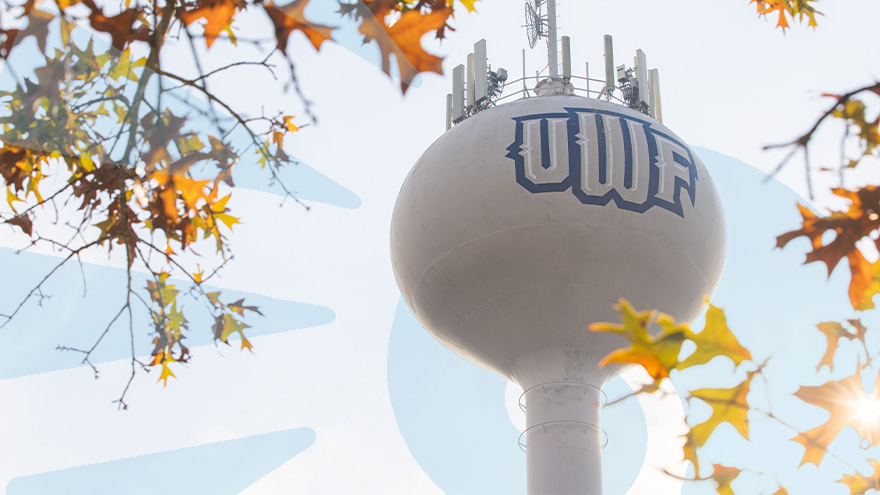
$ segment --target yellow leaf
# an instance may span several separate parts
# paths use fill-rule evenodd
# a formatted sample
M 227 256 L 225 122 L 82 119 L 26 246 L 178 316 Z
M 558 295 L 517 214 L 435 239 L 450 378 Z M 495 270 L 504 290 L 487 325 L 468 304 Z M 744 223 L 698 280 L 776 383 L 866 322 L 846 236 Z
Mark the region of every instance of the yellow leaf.
M 873 459 L 868 459 L 873 469 L 873 475 L 869 477 L 857 473 L 853 475 L 847 475 L 837 482 L 848 486 L 851 495 L 865 495 L 870 490 L 875 490 L 880 491 L 880 461 Z
M 696 441 L 692 430 L 689 429 L 687 433 L 684 437 L 685 441 L 683 448 L 683 461 L 689 461 L 693 464 L 695 476 L 699 478 L 700 469 Z
M 156 381 L 164 381 L 163 386 L 167 386 L 167 381 L 169 377 L 177 378 L 170 369 L 167 362 L 168 361 L 160 363 L 162 364 L 162 371 L 158 380 Z
M 655 381 L 668 377 L 669 371 L 677 365 L 681 347 L 685 339 L 685 334 L 680 326 L 676 326 L 673 320 L 665 315 L 660 315 L 658 321 L 662 330 L 656 337 L 652 337 L 648 331 L 658 313 L 651 311 L 636 312 L 627 300 L 621 299 L 616 307 L 620 312 L 623 324 L 595 323 L 589 326 L 589 331 L 618 334 L 629 341 L 630 346 L 616 350 L 604 357 L 599 364 L 603 367 L 611 363 L 641 365 Z
M 708 388 L 691 391 L 691 397 L 697 398 L 707 403 L 712 409 L 712 414 L 708 420 L 695 426 L 691 429 L 696 447 L 702 447 L 706 442 L 719 424 L 726 422 L 730 423 L 744 438 L 749 439 L 749 425 L 747 416 L 749 408 L 747 398 L 750 388 L 750 384 L 754 374 L 749 374 L 748 378 L 740 384 L 734 387 L 726 389 L 716 389 Z
M 710 305 L 707 311 L 705 328 L 699 334 L 690 334 L 689 338 L 696 344 L 696 350 L 677 367 L 683 369 L 688 367 L 707 363 L 716 356 L 725 356 L 731 359 L 737 367 L 742 361 L 752 358 L 750 352 L 742 346 L 727 326 L 726 318 L 722 310 L 714 306 Z
M 299 130 L 300 128 L 292 122 L 292 119 L 296 117 L 294 116 L 286 116 L 282 119 L 286 129 L 291 132 L 295 132 Z
M 474 5 L 477 0 L 459 0 L 462 5 L 464 5 L 468 12 L 475 12 L 476 10 Z

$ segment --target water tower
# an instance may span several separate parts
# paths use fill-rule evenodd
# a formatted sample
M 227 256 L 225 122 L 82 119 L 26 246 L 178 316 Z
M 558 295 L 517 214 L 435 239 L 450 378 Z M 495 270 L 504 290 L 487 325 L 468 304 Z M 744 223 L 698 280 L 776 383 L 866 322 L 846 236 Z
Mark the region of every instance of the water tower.
M 548 39 L 548 73 L 522 77 L 522 89 L 504 92 L 520 81 L 509 81 L 505 70 L 493 71 L 487 62 L 485 39 L 477 43 L 466 64 L 453 69 L 453 93 L 447 96 L 447 130 L 419 158 L 403 184 L 392 216 L 391 239 L 393 270 L 404 299 L 425 328 L 441 343 L 460 356 L 519 384 L 525 393 L 528 494 L 602 494 L 601 451 L 606 439 L 600 425 L 600 387 L 617 369 L 596 366 L 605 355 L 625 343 L 618 336 L 587 332 L 590 322 L 619 320 L 613 306 L 622 296 L 639 308 L 656 308 L 682 321 L 692 321 L 719 280 L 727 242 L 720 198 L 702 161 L 679 137 L 661 123 L 658 71 L 647 69 L 644 52 L 638 50 L 634 67 L 614 66 L 611 36 L 605 36 L 605 79 L 572 76 L 568 37 L 561 38 L 562 66 L 558 66 L 555 0 L 528 0 L 526 11 L 530 45 Z M 591 81 L 602 89 L 590 91 Z

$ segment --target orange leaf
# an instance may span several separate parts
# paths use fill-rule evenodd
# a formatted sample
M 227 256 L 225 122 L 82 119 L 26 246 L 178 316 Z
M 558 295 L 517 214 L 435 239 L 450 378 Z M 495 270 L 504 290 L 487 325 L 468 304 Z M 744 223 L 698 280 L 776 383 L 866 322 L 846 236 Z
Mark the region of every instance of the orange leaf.
M 316 50 L 320 49 L 323 42 L 331 38 L 332 27 L 309 22 L 305 17 L 304 12 L 309 0 L 298 0 L 280 8 L 270 4 L 264 6 L 266 12 L 275 27 L 277 46 L 279 50 L 286 54 L 287 41 L 292 31 L 300 31 L 307 37 Z
M 838 381 L 830 381 L 820 386 L 802 386 L 794 395 L 809 404 L 828 410 L 830 418 L 819 426 L 809 431 L 801 433 L 793 440 L 805 446 L 805 452 L 801 464 L 809 463 L 820 464 L 830 444 L 847 425 L 855 428 L 864 439 L 872 444 L 880 431 L 880 423 L 864 414 L 861 405 L 880 402 L 880 373 L 877 377 L 871 394 L 865 393 L 862 383 L 863 368 L 859 366 L 854 375 Z
M 853 334 L 847 330 L 844 326 L 837 322 L 824 322 L 817 325 L 817 328 L 826 336 L 827 342 L 826 351 L 817 367 L 817 371 L 827 364 L 829 367 L 829 371 L 833 371 L 833 360 L 841 338 L 847 338 L 851 340 L 859 339 L 863 339 L 866 331 L 863 326 L 861 331 L 857 329 L 857 333 Z M 855 326 L 857 321 L 860 327 L 861 323 L 854 319 L 851 323 Z
M 870 185 L 856 190 L 837 188 L 831 190 L 834 194 L 847 200 L 851 203 L 847 211 L 834 211 L 825 216 L 818 216 L 802 205 L 798 205 L 803 221 L 800 229 L 785 233 L 777 237 L 777 247 L 783 247 L 792 240 L 799 237 L 806 237 L 811 242 L 812 250 L 807 255 L 805 263 L 820 261 L 827 266 L 829 277 L 834 269 L 844 258 L 848 259 L 852 274 L 849 292 L 851 304 L 857 310 L 869 309 L 873 307 L 871 299 L 880 289 L 880 279 L 875 284 L 876 274 L 880 266 L 868 263 L 855 244 L 880 227 L 880 216 L 875 213 L 880 210 L 880 187 Z M 834 232 L 834 239 L 826 243 L 822 239 L 827 232 Z
M 282 119 L 286 129 L 291 132 L 295 132 L 299 130 L 300 128 L 299 126 L 295 125 L 292 121 L 292 119 L 296 117 L 294 116 L 286 116 Z
M 880 281 L 878 281 L 878 274 L 880 274 L 880 262 L 871 263 L 866 260 L 860 251 L 855 250 L 847 255 L 850 267 L 851 277 L 851 281 L 848 290 L 850 301 L 854 309 L 859 310 L 867 310 L 874 309 L 873 296 L 880 292 Z
M 242 5 L 235 0 L 199 0 L 195 9 L 183 12 L 182 17 L 184 24 L 188 26 L 197 20 L 203 18 L 207 21 L 204 26 L 204 34 L 207 47 L 209 48 L 222 31 L 227 29 L 230 25 L 235 15 Z
M 365 17 L 360 27 L 360 32 L 365 36 L 365 42 L 376 40 L 381 52 L 383 71 L 390 75 L 390 56 L 394 54 L 399 69 L 402 90 L 405 94 L 410 84 L 418 73 L 428 71 L 442 74 L 442 58 L 427 53 L 421 45 L 421 38 L 429 32 L 444 27 L 453 9 L 448 8 L 438 9 L 425 14 L 415 10 L 404 12 L 398 21 L 389 27 L 384 23 L 388 10 L 380 10 L 373 19 Z
M 741 473 L 740 469 L 732 467 L 728 467 L 718 464 L 713 465 L 714 470 L 711 478 L 716 481 L 718 485 L 716 490 L 719 495 L 735 495 L 730 485 Z

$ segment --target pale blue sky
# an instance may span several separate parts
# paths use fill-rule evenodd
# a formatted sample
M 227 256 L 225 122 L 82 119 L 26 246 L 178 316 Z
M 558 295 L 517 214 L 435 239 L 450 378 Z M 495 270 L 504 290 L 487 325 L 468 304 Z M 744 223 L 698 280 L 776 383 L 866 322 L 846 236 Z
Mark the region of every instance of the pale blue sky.
M 202 344 L 194 349 L 195 361 L 163 390 L 152 375 L 137 378 L 130 400 L 133 410 L 119 414 L 111 404 L 128 378 L 125 360 L 102 364 L 102 380 L 93 381 L 89 369 L 50 364 L 75 356 L 54 353 L 54 331 L 28 336 L 49 326 L 70 332 L 93 317 L 98 326 L 102 310 L 72 318 L 62 308 L 80 304 L 81 286 L 58 290 L 44 312 L 35 310 L 14 330 L 0 329 L 0 356 L 10 355 L 0 370 L 0 490 L 11 479 L 47 472 L 303 428 L 314 430 L 314 443 L 270 472 L 251 471 L 246 495 L 273 494 L 293 490 L 307 494 L 393 494 L 486 493 L 449 485 L 452 475 L 436 460 L 421 458 L 411 432 L 454 431 L 460 420 L 476 428 L 488 419 L 505 418 L 504 382 L 488 373 L 468 368 L 493 392 L 471 408 L 432 418 L 396 418 L 407 406 L 406 383 L 396 390 L 389 370 L 401 365 L 395 322 L 400 301 L 389 263 L 388 234 L 391 211 L 400 183 L 417 157 L 444 129 L 445 94 L 450 90 L 449 77 L 428 75 L 405 96 L 376 67 L 369 48 L 353 55 L 350 34 L 345 47 L 326 45 L 317 55 L 296 34 L 292 43 L 304 93 L 314 102 L 319 121 L 289 141 L 289 151 L 308 165 L 290 176 L 314 207 L 308 213 L 255 183 L 237 191 L 231 204 L 245 219 L 234 235 L 235 258 L 216 285 L 245 294 L 275 310 L 255 322 L 255 355 Z M 721 283 L 715 302 L 728 310 L 731 326 L 756 353 L 782 355 L 778 394 L 790 393 L 791 377 L 805 373 L 821 355 L 822 336 L 809 329 L 814 322 L 848 315 L 842 293 L 846 274 L 838 272 L 826 285 L 821 266 L 800 267 L 804 245 L 794 244 L 782 252 L 772 250 L 774 236 L 796 225 L 795 196 L 778 185 L 758 185 L 759 173 L 707 150 L 721 152 L 768 171 L 779 157 L 761 151 L 762 145 L 792 138 L 827 104 L 817 96 L 824 91 L 842 91 L 868 80 L 880 70 L 861 48 L 876 44 L 872 20 L 880 17 L 880 5 L 873 1 L 823 2 L 819 31 L 796 26 L 785 37 L 769 23 L 758 20 L 748 1 L 700 2 L 692 0 L 567 2 L 560 7 L 562 33 L 572 35 L 575 72 L 589 60 L 593 77 L 599 73 L 603 33 L 614 34 L 617 60 L 627 61 L 638 47 L 647 51 L 649 65 L 660 69 L 665 123 L 692 146 L 703 146 L 702 155 L 729 206 L 731 263 L 753 256 L 763 264 L 736 270 Z M 463 61 L 477 39 L 487 38 L 492 67 L 504 66 L 518 79 L 526 44 L 520 3 L 480 0 L 477 14 L 459 13 L 455 30 L 443 44 L 427 43 L 446 58 L 445 72 Z M 301 115 L 296 97 L 281 94 L 261 75 L 242 70 L 219 82 L 216 90 L 234 97 L 255 114 L 263 107 Z M 515 463 L 516 429 L 510 422 L 490 425 L 493 439 L 513 434 L 501 448 L 510 451 L 486 472 L 502 473 Z M 86 259 L 107 275 L 108 293 L 115 270 L 121 288 L 119 261 L 96 255 Z M 3 264 L 9 267 L 8 252 L 25 241 L 7 230 L 0 234 Z M 803 193 L 801 173 L 794 164 L 779 178 Z M 831 139 L 816 151 L 822 160 L 837 160 Z M 434 399 L 447 405 L 448 383 L 434 383 Z M 647 469 L 666 461 L 648 442 Z M 32 345 L 41 345 L 48 360 L 26 361 Z M 224 62 L 231 52 L 221 48 L 211 51 L 212 64 Z M 649 439 L 665 426 L 653 417 L 646 422 Z M 527 56 L 533 72 L 545 50 L 540 46 Z M 746 460 L 756 462 L 773 455 L 769 449 Z M 245 26 L 266 27 L 264 21 L 245 19 Z M 668 407 L 661 412 L 665 422 L 676 412 Z M 439 356 L 452 367 L 467 364 Z M 792 466 L 778 459 L 783 473 Z M 521 470 L 509 479 L 522 482 Z M 781 434 L 768 428 L 767 438 Z

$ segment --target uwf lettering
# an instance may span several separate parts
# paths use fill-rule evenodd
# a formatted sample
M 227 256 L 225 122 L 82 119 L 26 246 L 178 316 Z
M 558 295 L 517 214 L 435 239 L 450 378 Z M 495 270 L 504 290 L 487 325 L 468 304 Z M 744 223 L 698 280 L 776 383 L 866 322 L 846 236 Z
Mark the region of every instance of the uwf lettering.
M 652 127 L 652 122 L 616 112 L 583 108 L 565 108 L 566 113 L 549 113 L 516 117 L 516 133 L 514 142 L 508 147 L 508 157 L 514 160 L 517 182 L 532 193 L 571 191 L 583 204 L 605 205 L 612 200 L 621 209 L 642 213 L 655 206 L 684 217 L 680 193 L 685 190 L 693 206 L 696 200 L 697 168 L 691 151 L 677 139 Z

